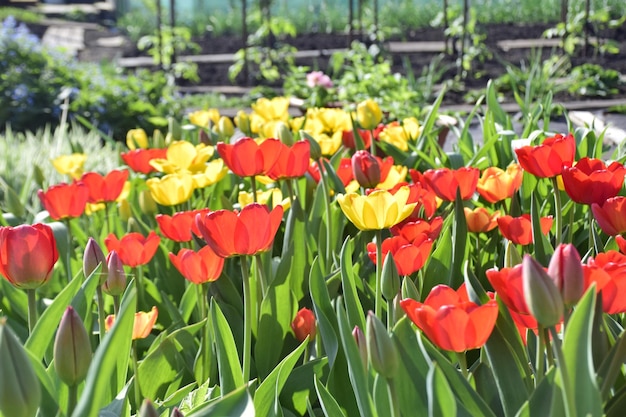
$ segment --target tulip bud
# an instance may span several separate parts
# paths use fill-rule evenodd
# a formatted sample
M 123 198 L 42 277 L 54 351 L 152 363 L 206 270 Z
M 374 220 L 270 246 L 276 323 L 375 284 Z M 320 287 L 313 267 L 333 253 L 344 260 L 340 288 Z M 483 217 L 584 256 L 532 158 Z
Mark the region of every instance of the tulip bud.
M 160 414 L 158 413 L 153 404 L 149 399 L 144 399 L 138 414 L 138 417 L 159 417 Z
M 400 289 L 400 279 L 398 272 L 392 253 L 388 252 L 384 259 L 383 267 L 382 271 L 381 284 L 382 294 L 386 300 L 392 300 L 398 293 Z
M 89 277 L 96 269 L 102 263 L 102 268 L 100 272 L 100 286 L 105 281 L 108 271 L 106 260 L 105 256 L 101 248 L 96 241 L 96 240 L 90 237 L 84 251 L 83 262 L 83 270 L 85 278 Z
M 310 309 L 306 308 L 301 308 L 298 312 L 291 325 L 293 331 L 297 340 L 301 342 L 305 340 L 308 335 L 311 342 L 315 338 L 316 332 L 316 321 L 314 314 Z
M 367 334 L 366 339 L 368 351 L 369 359 L 372 366 L 377 372 L 386 378 L 392 378 L 396 373 L 399 365 L 397 349 L 394 342 L 391 338 L 382 322 L 370 311 L 368 315 L 366 324 L 367 328 Z
M 35 417 L 41 400 L 40 383 L 36 376 L 29 358 L 24 348 L 12 331 L 6 324 L 6 319 L 2 318 L 0 324 L 0 411 L 4 416 L 19 417 Z
M 373 188 L 380 183 L 381 173 L 380 165 L 375 157 L 366 150 L 356 151 L 352 158 L 352 168 L 354 177 L 361 186 L 365 188 Z
M 310 158 L 316 161 L 320 159 L 322 155 L 322 153 L 321 148 L 319 144 L 310 134 L 303 130 L 301 130 L 300 133 L 300 138 L 305 139 L 309 142 L 310 146 Z
M 368 358 L 367 351 L 367 343 L 363 331 L 357 326 L 355 326 L 352 332 L 352 335 L 358 347 L 359 353 L 364 369 L 367 369 Z
M 234 134 L 234 126 L 230 118 L 225 116 L 221 116 L 218 122 L 218 132 L 221 138 L 230 139 Z
M 148 148 L 148 138 L 146 133 L 144 129 L 139 128 L 137 129 L 130 129 L 127 133 L 126 139 L 126 143 L 129 149 L 133 150 L 139 148 Z
M 68 306 L 62 318 L 55 338 L 54 349 L 54 366 L 58 376 L 63 382 L 69 386 L 74 386 L 83 381 L 87 374 L 91 362 L 92 354 L 91 347 L 88 334 L 84 325 L 77 313 L 71 306 Z
M 167 144 L 166 143 L 166 139 L 163 134 L 159 129 L 155 129 L 153 133 L 153 147 L 156 148 L 165 148 Z
M 182 137 L 182 129 L 180 124 L 176 118 L 172 117 L 168 117 L 168 136 L 170 136 L 170 142 L 180 140 Z
M 402 299 L 406 298 L 410 298 L 416 300 L 420 300 L 419 292 L 415 284 L 411 278 L 406 275 L 403 280 L 402 285 L 401 291 Z
M 132 210 L 129 203 L 126 199 L 123 199 L 118 202 L 118 211 L 120 219 L 124 222 L 127 222 L 132 216 Z
M 204 129 L 198 129 L 198 143 L 200 143 L 206 145 L 213 145 L 211 139 L 207 133 Z
M 357 105 L 357 119 L 360 126 L 364 129 L 370 130 L 375 128 L 381 122 L 382 118 L 382 112 L 379 106 L 375 101 L 371 99 L 366 100 L 361 102 Z
M 130 217 L 127 222 L 127 233 L 131 233 L 135 232 L 137 233 L 141 233 L 141 230 L 137 221 L 134 217 Z
M 575 247 L 571 244 L 561 244 L 556 249 L 551 258 L 548 268 L 548 275 L 550 276 L 563 297 L 563 301 L 566 306 L 574 305 L 581 298 L 584 293 L 584 275 L 580 256 Z
M 183 413 L 176 407 L 171 411 L 170 417 L 184 417 Z
M 248 115 L 245 111 L 241 110 L 239 111 L 238 111 L 235 117 L 235 123 L 240 130 L 247 136 L 251 136 L 252 134 L 250 126 L 250 120 Z
M 151 194 L 150 190 L 145 189 L 140 191 L 139 196 L 139 205 L 143 213 L 149 216 L 154 216 L 158 211 L 157 205 L 154 199 Z
M 523 262 L 520 254 L 516 248 L 514 242 L 508 241 L 506 245 L 505 251 L 504 268 L 511 268 Z
M 125 291 L 127 280 L 121 259 L 119 257 L 117 251 L 113 250 L 107 256 L 106 260 L 108 273 L 102 287 L 104 292 L 112 296 L 119 296 Z
M 275 136 L 283 143 L 288 146 L 292 146 L 294 142 L 293 135 L 289 127 L 285 122 L 280 121 L 275 124 Z
M 541 265 L 533 258 L 529 255 L 524 255 L 522 263 L 522 275 L 524 296 L 526 304 L 530 312 L 535 318 L 539 324 L 545 327 L 549 327 L 557 324 L 561 319 L 564 309 L 563 298 L 551 278 Z

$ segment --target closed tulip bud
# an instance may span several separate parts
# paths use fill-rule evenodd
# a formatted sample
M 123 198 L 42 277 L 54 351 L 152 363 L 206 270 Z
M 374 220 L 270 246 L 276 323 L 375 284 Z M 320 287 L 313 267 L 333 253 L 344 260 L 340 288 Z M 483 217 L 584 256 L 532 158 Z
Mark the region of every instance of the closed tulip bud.
M 141 230 L 137 221 L 134 217 L 130 217 L 127 222 L 127 233 L 131 233 L 136 232 L 134 233 L 139 233 L 142 231 Z
M 539 324 L 545 327 L 553 326 L 560 322 L 564 309 L 563 299 L 558 289 L 552 279 L 540 264 L 533 258 L 529 255 L 524 255 L 522 263 L 522 275 L 524 296 L 526 304 L 530 312 L 535 318 Z
M 166 139 L 162 132 L 158 129 L 156 129 L 153 133 L 153 147 L 156 148 L 165 148 L 166 146 Z
M 144 129 L 139 128 L 137 129 L 132 129 L 127 132 L 126 143 L 129 149 L 133 150 L 139 148 L 148 148 L 148 138 L 146 133 Z
M 123 222 L 127 222 L 132 216 L 132 210 L 129 202 L 125 199 L 118 201 L 118 210 L 119 216 L 122 221 Z
M 382 119 L 382 112 L 379 106 L 375 101 L 371 99 L 366 100 L 361 102 L 357 105 L 357 119 L 360 126 L 364 129 L 370 130 L 376 128 Z
M 88 334 L 86 328 L 75 310 L 70 305 L 66 310 L 62 318 L 55 338 L 54 347 L 54 365 L 56 373 L 63 382 L 69 386 L 74 386 L 83 381 L 87 374 L 92 358 L 92 352 Z
M 357 326 L 355 326 L 352 332 L 352 335 L 357 345 L 359 353 L 364 369 L 367 369 L 368 358 L 367 349 L 367 343 L 363 331 Z
M 381 285 L 382 293 L 386 300 L 392 300 L 398 293 L 400 289 L 400 279 L 396 265 L 391 251 L 389 251 L 385 257 L 383 265 L 381 281 Z
M 314 314 L 310 309 L 306 308 L 301 308 L 298 312 L 291 325 L 293 331 L 297 340 L 301 342 L 305 340 L 308 335 L 311 342 L 315 338 L 316 334 L 316 320 Z
M 315 161 L 319 160 L 322 156 L 321 148 L 318 142 L 310 134 L 305 131 L 301 130 L 300 135 L 301 139 L 304 139 L 308 141 L 310 146 L 310 158 Z
M 148 399 L 144 399 L 139 412 L 138 415 L 140 417 L 159 417 L 160 415 L 155 408 L 152 402 Z
M 176 407 L 171 411 L 170 417 L 184 417 L 183 413 Z
M 550 261 L 548 268 L 548 273 L 561 293 L 565 306 L 572 306 L 581 298 L 584 293 L 584 274 L 580 256 L 575 247 L 571 244 L 561 244 L 556 249 Z
M 403 279 L 401 291 L 402 299 L 406 298 L 410 298 L 416 300 L 420 300 L 419 292 L 414 282 L 411 278 L 407 276 Z
M 143 213 L 149 216 L 154 216 L 158 211 L 157 205 L 154 199 L 151 194 L 150 190 L 144 189 L 139 194 L 139 205 Z
M 122 295 L 126 288 L 127 278 L 123 266 L 123 264 L 116 250 L 112 250 L 107 256 L 106 261 L 108 272 L 102 288 L 104 292 L 112 296 L 117 296 Z
M 229 117 L 223 116 L 221 116 L 218 123 L 218 132 L 221 138 L 231 138 L 234 134 L 234 126 L 232 121 Z
M 381 172 L 380 165 L 375 157 L 369 152 L 364 150 L 356 151 L 352 158 L 352 168 L 354 177 L 361 186 L 365 188 L 373 188 L 380 183 L 381 177 Z
M 41 400 L 40 383 L 34 371 L 29 358 L 23 346 L 11 330 L 6 324 L 6 319 L 0 319 L 0 412 L 6 417 L 35 417 Z
M 396 374 L 399 365 L 397 349 L 394 342 L 391 338 L 382 322 L 370 311 L 368 315 L 366 324 L 367 328 L 367 332 L 366 339 L 370 363 L 374 369 L 385 378 L 392 378 Z
M 291 130 L 287 124 L 281 121 L 278 121 L 275 126 L 275 136 L 283 143 L 288 146 L 292 146 L 294 142 L 293 134 L 292 134 Z
M 515 245 L 512 241 L 508 241 L 506 245 L 505 251 L 504 268 L 511 268 L 515 266 L 522 263 L 522 258 Z
M 212 143 L 211 139 L 208 134 L 204 129 L 199 129 L 198 132 L 198 143 L 201 143 L 205 145 L 214 145 L 214 143 Z
M 96 241 L 96 240 L 90 237 L 84 251 L 83 262 L 83 271 L 86 278 L 92 274 L 100 264 L 102 264 L 102 268 L 100 272 L 100 286 L 105 281 L 108 271 L 106 260 L 106 258 L 101 248 Z
M 248 115 L 245 111 L 241 110 L 236 114 L 235 119 L 235 123 L 240 130 L 247 136 L 251 136 L 250 120 Z

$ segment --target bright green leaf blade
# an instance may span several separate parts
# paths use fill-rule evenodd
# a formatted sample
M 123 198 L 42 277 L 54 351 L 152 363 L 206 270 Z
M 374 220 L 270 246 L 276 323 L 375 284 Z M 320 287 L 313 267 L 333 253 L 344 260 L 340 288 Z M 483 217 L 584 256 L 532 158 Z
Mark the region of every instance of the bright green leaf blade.
M 185 416 L 187 417 L 246 417 L 256 415 L 253 402 L 245 386 L 241 387 L 218 399 L 207 404 L 194 409 Z
M 351 327 L 358 326 L 361 330 L 365 329 L 365 322 L 363 309 L 358 295 L 355 283 L 355 275 L 353 272 L 352 256 L 353 252 L 353 241 L 349 238 L 347 238 L 342 247 L 340 259 L 342 285 L 348 320 Z
M 333 366 L 339 348 L 338 329 L 338 323 L 331 302 L 327 286 L 320 268 L 319 258 L 315 258 L 311 267 L 309 279 L 309 286 L 318 327 L 318 332 L 324 346 L 324 349 L 327 355 L 330 367 Z
M 223 394 L 226 394 L 246 384 L 243 379 L 241 366 L 236 345 L 229 325 L 218 304 L 212 300 L 211 305 L 211 325 L 214 331 L 217 354 L 217 358 L 220 375 L 220 386 Z
M 444 375 L 436 363 L 433 363 L 427 377 L 428 412 L 428 417 L 451 416 L 457 416 L 456 404 L 456 400 Z
M 320 403 L 325 416 L 328 417 L 347 417 L 343 411 L 335 399 L 319 380 L 316 376 L 315 379 L 315 386 Z

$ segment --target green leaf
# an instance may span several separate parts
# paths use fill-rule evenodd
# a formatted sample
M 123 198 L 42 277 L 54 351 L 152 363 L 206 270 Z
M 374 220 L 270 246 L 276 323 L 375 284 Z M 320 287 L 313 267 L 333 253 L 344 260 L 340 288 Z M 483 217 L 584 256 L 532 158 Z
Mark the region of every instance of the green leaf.
M 565 364 L 574 392 L 576 411 L 578 415 L 589 416 L 603 416 L 602 402 L 599 389 L 597 384 L 593 362 L 591 343 L 592 328 L 596 297 L 595 286 L 592 286 L 578 303 L 567 325 L 562 345 Z
M 428 374 L 427 379 L 428 411 L 428 417 L 453 416 L 457 415 L 456 404 L 456 400 L 444 375 L 436 363 L 433 363 Z
M 355 280 L 356 279 L 353 270 L 352 256 L 353 252 L 353 240 L 347 237 L 341 249 L 340 264 L 342 285 L 347 313 L 348 321 L 351 327 L 358 326 L 361 330 L 365 329 L 364 312 L 356 289 Z
M 329 372 L 328 360 L 326 356 L 309 361 L 304 364 L 293 369 L 288 378 L 280 394 L 280 402 L 283 407 L 292 411 L 297 415 L 302 415 L 306 414 L 308 401 L 314 402 L 311 398 L 315 399 L 315 393 L 314 378 L 318 378 L 323 380 L 327 380 Z
M 213 299 L 211 302 L 211 317 L 210 324 L 214 331 L 220 380 L 220 386 L 223 394 L 226 394 L 244 385 L 246 381 L 243 381 L 242 370 L 236 345 L 230 327 L 219 306 Z
M 317 322 L 318 334 L 322 341 L 329 363 L 329 367 L 333 366 L 339 347 L 338 330 L 338 325 L 329 294 L 319 263 L 319 258 L 315 258 L 311 267 L 309 279 L 309 286 L 314 309 Z
M 547 266 L 549 261 L 550 256 L 554 251 L 544 234 L 541 232 L 540 213 L 537 201 L 536 194 L 533 192 L 531 199 L 531 214 L 532 230 L 534 246 L 534 256 L 540 264 Z M 560 192 L 559 190 L 555 190 L 555 192 Z
M 460 193 L 460 187 L 458 187 L 456 191 L 456 198 L 454 204 L 454 220 L 452 230 L 452 262 L 449 273 L 448 285 L 456 289 L 461 283 L 463 275 L 463 261 L 466 257 L 467 239 L 467 226 L 462 199 Z
M 249 394 L 245 385 L 220 398 L 202 406 L 195 408 L 186 415 L 186 417 L 246 417 L 255 415 L 254 405 L 252 399 Z
M 453 220 L 453 216 L 448 216 L 444 222 L 441 235 L 438 238 L 425 270 L 421 288 L 418 289 L 423 299 L 428 295 L 433 287 L 439 284 L 447 283 L 448 278 L 450 275 L 452 260 L 452 250 L 451 223 Z
M 289 269 L 289 285 L 295 296 L 297 301 L 300 301 L 308 291 L 308 283 L 306 279 L 310 262 L 310 255 L 306 240 L 306 215 L 302 209 L 300 201 L 297 199 L 292 202 L 291 208 L 287 216 L 282 254 L 284 259 L 286 253 L 289 253 L 291 257 L 291 266 Z M 291 247 L 291 251 L 287 250 Z
M 309 342 L 308 337 L 303 343 L 280 362 L 260 385 L 256 391 L 254 398 L 254 405 L 257 415 L 269 416 L 273 406 L 278 402 L 278 397 L 294 366 Z
M 529 417 L 546 414 L 548 409 L 549 411 L 552 406 L 554 394 L 556 388 L 554 379 L 557 372 L 555 367 L 551 367 L 547 373 L 542 378 L 538 386 L 536 387 L 528 401 L 524 403 L 516 415 L 516 417 Z M 557 391 L 557 395 L 561 395 Z
M 123 388 L 110 383 L 115 380 L 114 372 L 127 372 L 134 319 L 136 308 L 136 294 L 134 286 L 129 286 L 123 298 L 120 309 L 113 326 L 106 335 L 96 351 L 86 378 L 85 386 L 72 416 L 77 417 L 97 415 L 98 411 L 112 400 L 113 395 Z
M 316 375 L 314 380 L 315 384 L 315 388 L 323 411 L 326 417 L 347 417 L 335 399 L 319 380 Z

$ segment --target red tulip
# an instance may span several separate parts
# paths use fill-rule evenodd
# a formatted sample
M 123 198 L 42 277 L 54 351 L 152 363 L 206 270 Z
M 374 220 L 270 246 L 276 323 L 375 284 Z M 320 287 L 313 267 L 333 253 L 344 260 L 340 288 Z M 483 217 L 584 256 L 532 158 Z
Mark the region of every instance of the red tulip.
M 534 146 L 525 146 L 515 150 L 519 163 L 524 170 L 540 178 L 548 178 L 560 175 L 565 167 L 570 167 L 574 160 L 576 148 L 576 144 L 575 139 L 572 134 L 564 135 L 559 134 L 544 140 L 542 144 Z
M 276 164 L 272 167 L 268 173 L 269 177 L 275 180 L 291 178 L 298 178 L 302 176 L 306 173 L 309 166 L 310 154 L 310 143 L 304 139 L 295 143 L 291 146 L 288 146 L 281 143 L 281 147 Z
M 500 216 L 497 220 L 499 229 L 502 235 L 507 239 L 516 244 L 527 245 L 533 242 L 531 218 L 529 214 L 524 214 L 519 217 L 513 217 L 508 215 Z M 552 226 L 553 220 L 551 215 L 540 219 L 540 227 L 543 234 L 547 234 Z
M 353 175 L 361 187 L 368 188 L 375 188 L 381 181 L 381 168 L 377 159 L 370 152 L 363 150 L 355 152 L 352 157 L 352 163 Z
M 139 148 L 125 153 L 121 153 L 121 157 L 125 164 L 129 166 L 134 172 L 149 174 L 158 171 L 150 163 L 151 160 L 156 159 L 167 159 L 167 148 L 155 148 L 145 149 Z
M 437 195 L 440 198 L 447 201 L 455 201 L 458 188 L 460 191 L 461 199 L 465 200 L 470 199 L 476 190 L 480 172 L 477 168 L 468 167 L 464 167 L 456 170 L 449 169 L 449 168 L 430 169 L 423 173 L 424 180 L 428 185 Z
M 410 299 L 400 300 L 400 305 L 407 315 L 426 335 L 433 343 L 441 349 L 458 352 L 479 348 L 485 344 L 495 325 L 498 313 L 498 303 L 493 299 L 480 306 L 468 300 L 466 289 L 463 287 L 456 291 L 446 285 L 436 285 L 423 303 Z
M 342 182 L 344 186 L 348 185 L 354 178 L 353 175 L 351 158 L 341 158 L 339 165 L 335 172 L 338 177 Z M 319 183 L 320 179 L 320 175 L 319 168 L 317 162 L 312 162 L 308 168 L 308 172 L 316 183 Z
M 41 224 L 23 225 L 13 227 L 0 227 L 0 273 L 16 287 L 26 289 L 33 289 L 45 284 L 52 274 L 53 268 L 58 259 L 58 253 L 53 232 L 49 226 Z
M 587 289 L 592 283 L 596 283 L 596 292 L 602 292 L 603 312 L 610 314 L 616 314 L 626 312 L 626 255 L 620 253 L 616 251 L 609 250 L 605 253 L 600 253 L 594 258 L 590 258 L 583 267 L 585 286 Z
M 433 243 L 433 242 L 426 234 L 422 233 L 419 237 L 416 237 L 413 241 L 409 241 L 400 236 L 393 236 L 382 241 L 382 255 L 384 260 L 388 252 L 392 253 L 399 275 L 409 275 L 417 271 L 423 267 L 428 259 Z M 376 244 L 370 241 L 367 245 L 368 256 L 375 265 L 377 260 L 376 253 Z
M 356 143 L 353 130 L 343 131 L 342 136 L 342 143 L 345 148 L 356 150 Z M 362 140 L 365 149 L 369 148 L 371 144 L 371 132 L 368 130 L 358 129 L 358 133 Z
M 52 219 L 57 220 L 79 217 L 83 214 L 89 197 L 89 190 L 86 184 L 80 181 L 69 184 L 62 183 L 49 187 L 46 192 L 39 190 L 38 195 L 42 204 L 49 214 Z
M 235 175 L 242 177 L 250 177 L 258 175 L 267 175 L 276 163 L 283 145 L 278 139 L 271 138 L 265 140 L 259 144 L 253 139 L 248 137 L 244 137 L 233 144 L 227 144 L 220 141 L 217 145 L 217 151 L 223 159 L 225 163 Z
M 150 231 L 147 237 L 135 232 L 127 234 L 120 240 L 112 233 L 107 236 L 104 241 L 109 252 L 115 250 L 118 254 L 120 259 L 124 265 L 131 267 L 135 267 L 147 264 L 155 254 L 160 242 L 160 238 L 154 231 Z
M 198 230 L 195 219 L 198 214 L 204 215 L 209 213 L 211 209 L 200 209 L 196 210 L 177 212 L 172 216 L 161 214 L 156 215 L 156 220 L 163 235 L 169 239 L 178 242 L 189 242 L 193 238 L 192 233 L 197 236 L 201 237 L 200 231 Z
M 205 246 L 197 252 L 189 249 L 181 249 L 177 255 L 173 253 L 169 253 L 169 257 L 172 263 L 185 279 L 195 284 L 202 284 L 206 282 L 211 282 L 216 280 L 220 277 L 224 263 L 224 258 L 220 257 L 208 246 Z
M 615 236 L 626 232 L 626 197 L 620 196 L 609 198 L 601 205 L 592 202 L 591 208 L 595 219 L 604 233 L 610 236 Z
M 119 197 L 123 190 L 125 183 L 130 173 L 126 170 L 114 170 L 103 176 L 95 172 L 89 172 L 82 175 L 81 181 L 86 184 L 89 190 L 89 194 L 88 203 L 114 202 Z
M 621 253 L 626 254 L 626 240 L 624 237 L 620 235 L 616 235 L 615 237 L 615 241 L 617 244 Z
M 407 222 L 422 218 L 430 219 L 434 215 L 437 208 L 437 197 L 433 190 L 423 183 L 416 182 L 411 184 L 400 182 L 389 191 L 393 194 L 401 187 L 407 185 L 411 191 L 407 203 L 417 203 L 414 211 L 405 222 Z
M 435 217 L 430 222 L 422 219 L 413 220 L 408 222 L 404 222 L 394 226 L 390 229 L 391 233 L 396 236 L 401 236 L 408 241 L 412 242 L 422 234 L 426 234 L 428 238 L 434 241 L 439 235 L 443 225 L 443 221 L 442 217 Z
M 614 197 L 618 194 L 622 187 L 626 173 L 626 168 L 618 162 L 614 162 L 607 167 L 602 160 L 585 157 L 576 163 L 573 167 L 565 168 L 562 173 L 563 183 L 565 190 L 572 200 L 578 203 L 590 205 L 594 203 L 601 205 L 609 198 Z
M 291 327 L 295 335 L 296 339 L 300 342 L 304 341 L 308 335 L 311 342 L 315 338 L 316 334 L 316 321 L 314 313 L 310 309 L 306 308 L 302 308 L 297 312 L 296 316 L 292 322 Z
M 275 235 L 282 220 L 283 212 L 282 206 L 278 205 L 270 212 L 267 206 L 255 203 L 246 206 L 240 211 L 217 210 L 205 215 L 197 215 L 196 223 L 203 238 L 216 254 L 225 258 L 238 255 L 251 255 L 266 251 L 271 248 Z

